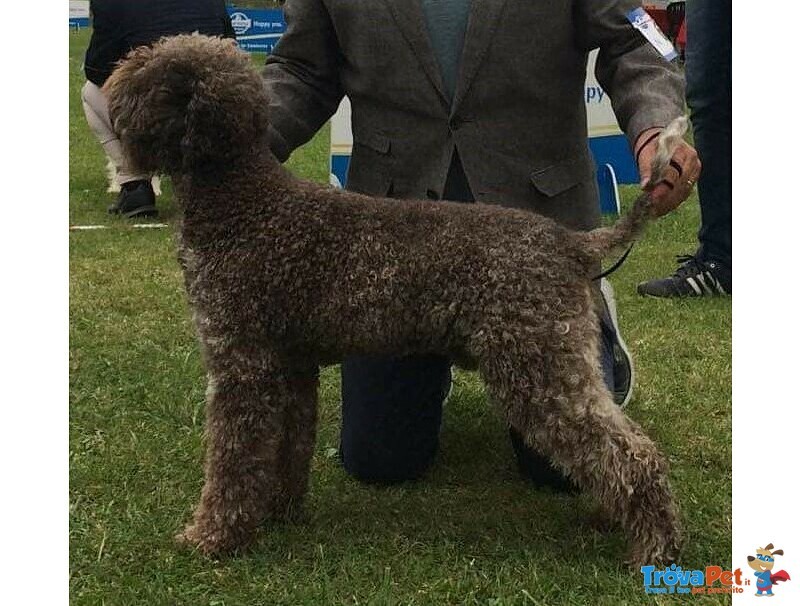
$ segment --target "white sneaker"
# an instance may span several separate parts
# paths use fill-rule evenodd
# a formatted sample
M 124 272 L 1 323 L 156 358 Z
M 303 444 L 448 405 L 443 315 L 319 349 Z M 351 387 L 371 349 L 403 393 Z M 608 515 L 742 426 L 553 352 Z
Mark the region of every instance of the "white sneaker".
M 613 346 L 614 366 L 614 388 L 613 392 L 614 400 L 622 409 L 631 401 L 635 382 L 635 372 L 632 357 L 620 333 L 613 287 L 604 277 L 600 282 L 600 290 L 616 336 Z

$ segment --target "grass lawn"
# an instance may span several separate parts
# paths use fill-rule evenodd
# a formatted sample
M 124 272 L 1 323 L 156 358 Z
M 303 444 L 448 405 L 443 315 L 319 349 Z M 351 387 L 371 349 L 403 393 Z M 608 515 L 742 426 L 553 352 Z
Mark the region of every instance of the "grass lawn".
M 432 471 L 421 482 L 390 488 L 367 487 L 352 480 L 338 467 L 336 456 L 340 401 L 338 368 L 323 371 L 319 435 L 306 518 L 300 523 L 265 528 L 250 555 L 216 562 L 175 547 L 171 538 L 186 520 L 201 488 L 204 376 L 186 305 L 171 230 L 133 230 L 104 212 L 113 195 L 105 193 L 104 157 L 85 123 L 80 101 L 82 54 L 88 42 L 88 33 L 70 33 L 70 221 L 74 224 L 106 224 L 113 229 L 70 233 L 70 568 L 72 604 L 202 604 L 210 606 L 273 604 L 637 604 L 669 602 L 644 596 L 641 576 L 623 567 L 624 544 L 620 533 L 600 534 L 585 521 L 592 510 L 591 500 L 534 489 L 517 474 L 509 441 L 497 414 L 487 405 L 485 390 L 475 373 L 458 372 L 453 396 L 445 411 L 441 451 Z M 672 271 L 675 254 L 692 251 L 700 213 L 696 198 L 654 226 L 612 280 L 618 294 L 622 329 L 637 361 L 638 385 L 628 412 L 659 443 L 672 462 L 672 479 L 685 522 L 686 546 L 679 563 L 685 569 L 730 564 L 731 506 L 731 300 L 667 301 L 643 299 L 634 294 L 637 281 Z M 328 129 L 293 156 L 290 165 L 298 175 L 326 181 Z M 176 217 L 169 184 L 158 204 L 167 223 Z

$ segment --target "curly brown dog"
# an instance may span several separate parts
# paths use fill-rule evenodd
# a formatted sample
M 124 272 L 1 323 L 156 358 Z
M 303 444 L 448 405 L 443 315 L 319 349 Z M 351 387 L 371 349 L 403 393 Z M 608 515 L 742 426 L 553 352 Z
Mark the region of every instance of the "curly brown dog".
M 179 537 L 210 555 L 245 547 L 265 519 L 288 516 L 305 497 L 314 442 L 319 367 L 356 354 L 436 352 L 475 363 L 507 422 L 583 489 L 594 496 L 627 533 L 633 564 L 653 563 L 674 558 L 680 534 L 664 458 L 643 431 L 616 406 L 602 378 L 598 350 L 598 326 L 590 281 L 602 255 L 631 239 L 648 218 L 649 196 L 641 195 L 631 212 L 613 226 L 579 234 L 535 214 L 487 205 L 377 199 L 296 179 L 278 163 L 266 145 L 267 101 L 260 76 L 232 42 L 195 35 L 164 38 L 152 47 L 133 51 L 107 83 L 112 121 L 133 164 L 141 171 L 171 174 L 182 213 L 179 256 L 209 376 L 206 416 L 207 448 L 204 485 L 194 518 Z

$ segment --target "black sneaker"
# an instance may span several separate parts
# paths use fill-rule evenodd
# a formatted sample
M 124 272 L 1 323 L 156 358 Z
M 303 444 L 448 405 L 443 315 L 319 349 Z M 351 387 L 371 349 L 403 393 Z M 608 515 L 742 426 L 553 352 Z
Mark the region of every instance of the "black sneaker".
M 150 180 L 138 180 L 121 184 L 121 190 L 115 203 L 108 207 L 109 214 L 119 214 L 128 218 L 141 217 L 158 217 L 158 212 L 155 205 L 155 195 Z
M 732 294 L 732 277 L 730 268 L 716 261 L 710 260 L 703 260 L 693 255 L 681 255 L 676 258 L 680 265 L 673 275 L 662 279 L 656 279 L 641 283 L 636 287 L 639 295 L 667 298 L 717 296 L 728 295 Z
M 633 392 L 635 381 L 635 372 L 632 357 L 622 337 L 619 329 L 617 311 L 613 289 L 610 283 L 605 279 L 600 280 L 600 289 L 615 336 L 613 343 L 613 362 L 614 386 L 613 395 L 615 403 L 623 408 L 630 402 Z
M 528 447 L 521 435 L 511 427 L 509 432 L 519 472 L 538 488 L 546 487 L 556 493 L 576 494 L 580 492 L 577 485 L 552 466 L 548 459 L 534 450 Z

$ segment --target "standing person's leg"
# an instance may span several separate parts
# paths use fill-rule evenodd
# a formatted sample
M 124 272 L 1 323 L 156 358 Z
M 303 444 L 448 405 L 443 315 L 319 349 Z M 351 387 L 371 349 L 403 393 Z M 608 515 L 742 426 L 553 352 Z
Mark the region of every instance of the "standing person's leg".
M 694 142 L 702 164 L 702 172 L 697 186 L 701 210 L 701 225 L 698 236 L 699 248 L 696 254 L 678 257 L 681 265 L 672 276 L 641 283 L 638 288 L 639 294 L 662 297 L 701 296 L 732 293 L 731 267 L 732 261 L 731 202 L 732 194 L 731 57 L 732 52 L 731 9 L 730 2 L 711 2 L 693 1 L 686 4 L 687 34 L 686 63 L 687 97 L 694 134 Z
M 704 260 L 715 260 L 730 268 L 732 256 L 731 226 L 732 172 L 732 109 L 731 92 L 732 20 L 730 2 L 687 2 L 687 42 L 686 61 L 687 99 L 690 109 L 696 148 L 703 164 L 698 186 L 702 220 L 699 236 L 700 246 L 697 256 Z
M 107 99 L 101 89 L 91 81 L 87 81 L 82 90 L 82 102 L 87 122 L 102 146 L 109 159 L 114 163 L 121 188 L 120 194 L 115 204 L 109 207 L 109 212 L 113 214 L 123 214 L 128 217 L 156 215 L 155 198 L 149 175 L 132 172 L 127 166 L 120 142 L 113 130 L 108 111 Z

